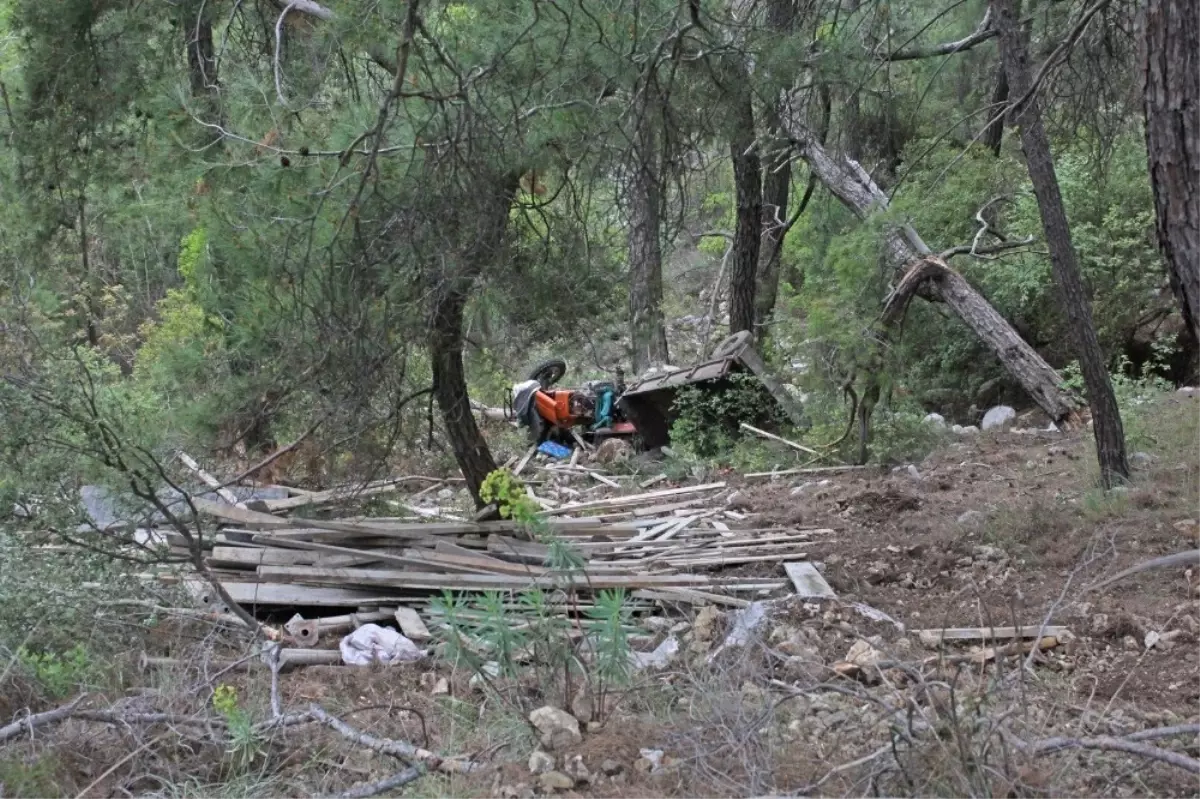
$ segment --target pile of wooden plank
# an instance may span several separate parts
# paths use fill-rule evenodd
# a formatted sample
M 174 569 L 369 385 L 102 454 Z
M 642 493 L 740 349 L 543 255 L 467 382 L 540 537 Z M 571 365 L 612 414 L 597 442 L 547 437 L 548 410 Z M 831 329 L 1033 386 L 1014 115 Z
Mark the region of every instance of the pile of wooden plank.
M 508 521 L 485 522 L 366 518 L 325 520 L 293 518 L 213 501 L 198 503 L 197 510 L 223 522 L 211 540 L 206 563 L 233 600 L 249 609 L 292 608 L 360 608 L 422 605 L 445 590 L 470 592 L 570 588 L 581 602 L 600 589 L 623 588 L 640 599 L 744 605 L 754 598 L 790 587 L 782 563 L 804 559 L 809 544 L 829 542 L 832 530 L 811 528 L 731 528 L 750 520 L 720 500 L 725 483 L 712 483 L 568 504 L 545 510 L 533 527 Z M 572 569 L 552 569 L 552 539 L 562 539 L 581 557 L 582 565 Z M 216 609 L 220 602 L 209 584 L 193 579 L 188 585 L 202 602 Z M 730 576 L 724 569 L 745 566 L 737 576 Z

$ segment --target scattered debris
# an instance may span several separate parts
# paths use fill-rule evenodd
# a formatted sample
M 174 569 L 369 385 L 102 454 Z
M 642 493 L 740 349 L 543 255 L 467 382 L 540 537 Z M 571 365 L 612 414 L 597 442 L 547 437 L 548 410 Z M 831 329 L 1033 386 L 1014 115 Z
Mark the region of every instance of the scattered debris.
M 425 655 L 411 640 L 389 628 L 384 628 L 374 624 L 365 624 L 343 638 L 339 645 L 343 662 L 349 665 L 389 664 L 419 660 Z
M 796 561 L 792 562 L 785 562 L 783 566 L 796 591 L 797 596 L 804 598 L 836 598 L 836 594 L 813 564 L 807 561 Z

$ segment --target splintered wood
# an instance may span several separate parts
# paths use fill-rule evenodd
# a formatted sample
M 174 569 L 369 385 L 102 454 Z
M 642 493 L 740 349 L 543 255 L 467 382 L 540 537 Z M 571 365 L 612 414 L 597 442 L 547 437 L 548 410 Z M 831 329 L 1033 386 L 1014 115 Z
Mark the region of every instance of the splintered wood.
M 418 638 L 429 635 L 416 611 L 443 592 L 517 591 L 536 587 L 575 592 L 577 605 L 587 607 L 595 591 L 623 588 L 637 604 L 651 600 L 744 607 L 754 598 L 788 589 L 808 548 L 832 541 L 830 528 L 755 527 L 752 514 L 734 512 L 725 507 L 726 484 L 718 482 L 571 502 L 539 501 L 544 509 L 536 523 L 413 520 L 409 518 L 304 519 L 314 505 L 349 492 L 333 491 L 272 502 L 270 514 L 259 506 L 241 507 L 214 501 L 195 502 L 196 511 L 219 522 L 218 532 L 206 536 L 207 564 L 232 600 L 249 609 L 283 606 L 299 608 L 344 608 L 385 614 Z M 617 478 L 583 466 L 565 464 L 538 469 L 577 478 L 601 491 L 618 484 Z M 565 540 L 583 560 L 577 569 L 551 569 L 552 539 Z M 214 589 L 193 578 L 186 583 L 198 600 L 216 612 L 221 603 Z M 371 485 L 368 490 L 394 490 L 397 480 Z

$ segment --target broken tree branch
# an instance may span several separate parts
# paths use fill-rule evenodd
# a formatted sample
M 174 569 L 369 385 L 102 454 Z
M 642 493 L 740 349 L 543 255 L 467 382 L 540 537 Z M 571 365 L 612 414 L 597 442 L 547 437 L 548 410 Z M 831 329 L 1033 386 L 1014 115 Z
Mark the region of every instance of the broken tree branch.
M 1079 398 L 1064 388 L 1060 376 L 1012 327 L 980 293 L 955 271 L 946 267 L 932 270 L 915 291 L 927 299 L 942 301 L 972 329 L 1051 419 L 1062 427 L 1070 428 L 1078 423 Z M 800 122 L 797 114 L 788 114 L 783 123 L 798 152 L 821 182 L 860 219 L 865 220 L 889 208 L 888 199 L 862 167 L 852 159 L 832 156 Z M 883 235 L 884 252 L 893 269 L 902 270 L 911 264 L 927 261 L 934 254 L 911 225 L 904 222 L 888 224 Z
M 1070 749 L 1087 749 L 1107 751 L 1118 751 L 1169 764 L 1194 774 L 1200 774 L 1200 761 L 1186 755 L 1141 742 L 1147 737 L 1145 733 L 1153 731 L 1143 731 L 1141 740 L 1135 740 L 1133 736 L 1122 737 L 1102 736 L 1079 738 L 1053 737 L 1031 742 L 1024 742 L 1009 734 L 1009 738 L 1017 748 L 1034 757 L 1039 757 Z M 1170 734 L 1194 734 L 1196 725 L 1183 725 L 1178 728 L 1170 728 Z
M 998 31 L 991 27 L 992 10 L 989 6 L 983 18 L 975 31 L 963 39 L 926 47 L 901 48 L 884 57 L 883 60 L 893 62 L 922 59 L 950 55 L 970 49 L 981 43 L 994 38 L 998 35 Z

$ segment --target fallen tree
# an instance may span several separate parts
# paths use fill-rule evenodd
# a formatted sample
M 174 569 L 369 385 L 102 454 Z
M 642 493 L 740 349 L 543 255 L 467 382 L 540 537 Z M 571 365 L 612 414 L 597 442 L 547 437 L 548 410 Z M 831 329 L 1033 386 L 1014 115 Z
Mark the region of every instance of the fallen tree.
M 958 248 L 939 255 L 934 253 L 912 226 L 906 223 L 897 223 L 887 230 L 883 244 L 888 263 L 897 274 L 897 290 L 889 300 L 890 307 L 914 293 L 928 300 L 944 303 L 978 336 L 1033 399 L 1060 427 L 1069 428 L 1079 424 L 1078 409 L 1083 405 L 1082 400 L 1063 387 L 1060 376 L 1016 331 L 992 305 L 960 274 L 945 263 L 944 257 L 960 252 Z M 862 167 L 853 159 L 831 155 L 803 125 L 796 114 L 787 114 L 784 120 L 785 130 L 797 152 L 809 166 L 814 176 L 862 221 L 888 209 L 888 198 Z M 884 319 L 885 325 L 899 316 L 889 312 Z M 911 273 L 916 280 L 905 279 Z

